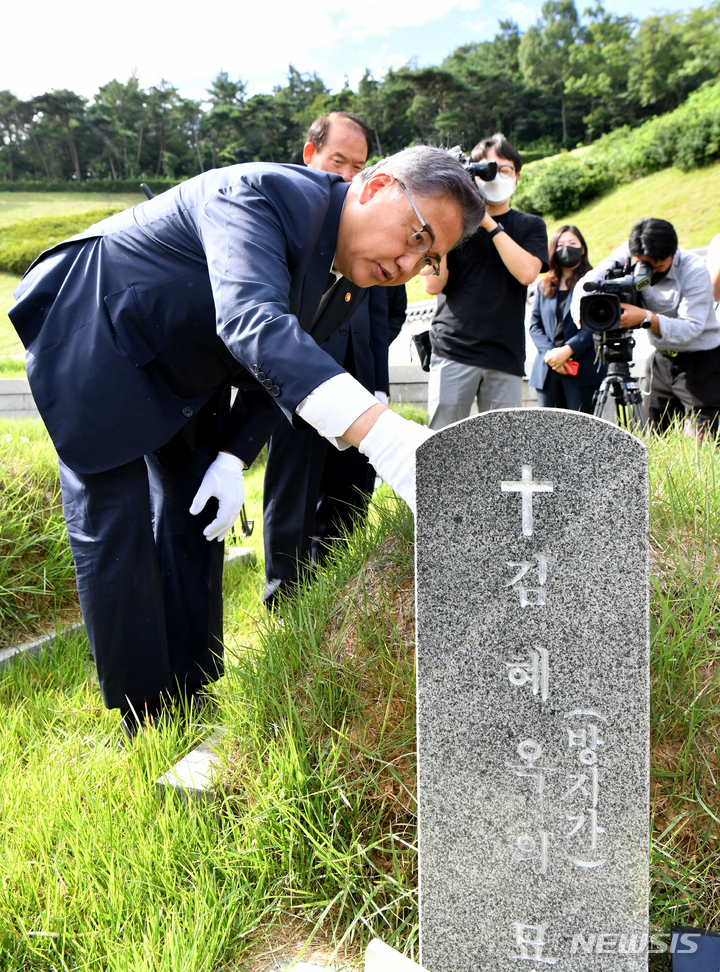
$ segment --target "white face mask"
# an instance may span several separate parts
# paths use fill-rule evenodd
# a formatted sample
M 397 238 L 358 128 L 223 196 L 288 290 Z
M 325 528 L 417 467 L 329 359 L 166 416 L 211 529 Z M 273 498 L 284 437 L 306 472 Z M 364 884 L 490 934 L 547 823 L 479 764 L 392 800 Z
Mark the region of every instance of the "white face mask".
M 506 176 L 498 173 L 492 181 L 486 182 L 476 178 L 476 182 L 480 195 L 488 202 L 492 204 L 500 204 L 505 202 L 510 199 L 516 187 L 516 181 L 514 176 Z

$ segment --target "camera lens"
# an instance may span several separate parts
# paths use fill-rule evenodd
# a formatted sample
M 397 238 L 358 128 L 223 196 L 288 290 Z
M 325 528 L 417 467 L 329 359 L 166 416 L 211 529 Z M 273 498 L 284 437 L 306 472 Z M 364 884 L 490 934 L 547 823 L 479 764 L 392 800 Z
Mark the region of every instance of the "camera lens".
M 615 315 L 614 308 L 612 303 L 603 298 L 599 298 L 589 303 L 587 310 L 587 315 L 590 322 L 600 330 L 604 330 L 612 324 Z

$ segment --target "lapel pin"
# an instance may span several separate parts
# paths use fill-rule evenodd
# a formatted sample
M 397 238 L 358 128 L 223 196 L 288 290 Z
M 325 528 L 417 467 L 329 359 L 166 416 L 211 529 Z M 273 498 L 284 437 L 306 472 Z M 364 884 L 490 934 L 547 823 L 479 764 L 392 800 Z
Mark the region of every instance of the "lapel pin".
M 351 295 L 348 291 L 345 295 L 345 301 L 348 302 L 351 300 Z

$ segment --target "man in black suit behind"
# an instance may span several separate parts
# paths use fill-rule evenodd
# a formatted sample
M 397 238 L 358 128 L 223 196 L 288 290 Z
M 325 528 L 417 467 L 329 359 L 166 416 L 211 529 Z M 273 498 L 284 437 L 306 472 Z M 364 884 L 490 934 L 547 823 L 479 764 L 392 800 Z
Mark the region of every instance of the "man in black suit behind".
M 279 593 L 289 593 L 303 568 L 323 560 L 332 537 L 351 527 L 356 517 L 366 511 L 376 474 L 366 457 L 356 450 L 338 451 L 311 430 L 299 430 L 281 422 L 269 439 L 264 491 L 265 603 L 270 607 Z M 388 300 L 392 288 L 372 288 L 364 290 L 353 316 L 330 336 L 321 347 L 383 403 L 388 404 L 388 350 L 389 340 Z M 347 112 L 335 112 L 318 117 L 310 127 L 302 156 L 308 168 L 339 173 L 348 183 L 363 170 L 372 146 L 370 128 L 357 116 Z
M 242 471 L 253 461 L 279 419 L 312 426 L 339 448 L 360 447 L 383 477 L 412 504 L 414 497 L 414 453 L 423 431 L 388 410 L 318 347 L 352 309 L 342 278 L 362 287 L 403 283 L 429 263 L 437 265 L 444 254 L 481 221 L 483 208 L 462 169 L 442 151 L 418 146 L 364 171 L 358 184 L 346 185 L 339 176 L 296 167 L 258 163 L 212 170 L 94 226 L 43 254 L 22 279 L 10 317 L 24 343 L 30 387 L 59 455 L 64 511 L 75 564 L 80 601 L 106 707 L 122 709 L 124 727 L 131 734 L 177 692 L 191 696 L 222 673 L 222 542 L 243 502 Z M 330 270 L 343 276 L 328 289 Z M 230 411 L 231 386 L 241 388 Z

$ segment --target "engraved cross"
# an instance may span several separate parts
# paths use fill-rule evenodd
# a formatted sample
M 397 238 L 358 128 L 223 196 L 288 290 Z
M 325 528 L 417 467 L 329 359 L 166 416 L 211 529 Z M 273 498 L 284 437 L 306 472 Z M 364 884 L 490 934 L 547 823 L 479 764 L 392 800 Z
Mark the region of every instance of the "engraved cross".
M 552 482 L 533 482 L 532 477 L 532 468 L 528 465 L 522 465 L 521 481 L 501 481 L 501 491 L 512 492 L 520 492 L 522 499 L 522 531 L 525 536 L 531 536 L 533 531 L 533 520 L 532 501 L 534 492 L 553 492 L 553 486 Z

